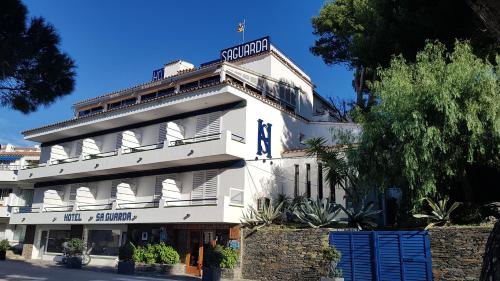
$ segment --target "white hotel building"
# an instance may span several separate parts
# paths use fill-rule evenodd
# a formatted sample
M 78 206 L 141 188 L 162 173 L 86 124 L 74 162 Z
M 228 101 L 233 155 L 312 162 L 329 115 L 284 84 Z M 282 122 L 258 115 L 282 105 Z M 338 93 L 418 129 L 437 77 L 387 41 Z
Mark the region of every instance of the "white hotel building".
M 182 60 L 172 61 L 153 73 L 153 81 L 76 103 L 74 118 L 23 132 L 25 139 L 41 143 L 41 165 L 19 171 L 19 179 L 35 186 L 32 208 L 24 208 L 11 216 L 10 224 L 27 226 L 23 256 L 29 258 L 50 260 L 61 251 L 61 244 L 67 237 L 83 237 L 89 245 L 93 243 L 92 263 L 113 263 L 120 245 L 128 240 L 141 244 L 165 241 L 178 250 L 188 273 L 199 273 L 200 249 L 212 240 L 238 247 L 240 219 L 245 208 L 263 204 L 262 198 L 272 198 L 281 192 L 291 197 L 304 194 L 311 197 L 331 197 L 339 203 L 345 203 L 343 190 L 328 185 L 318 168 L 321 164 L 304 153 L 304 139 L 321 136 L 330 139 L 332 127 L 358 131 L 356 124 L 336 123 L 330 115 L 330 104 L 316 93 L 311 79 L 292 61 L 270 43 L 266 37 L 221 52 L 221 59 L 196 67 Z

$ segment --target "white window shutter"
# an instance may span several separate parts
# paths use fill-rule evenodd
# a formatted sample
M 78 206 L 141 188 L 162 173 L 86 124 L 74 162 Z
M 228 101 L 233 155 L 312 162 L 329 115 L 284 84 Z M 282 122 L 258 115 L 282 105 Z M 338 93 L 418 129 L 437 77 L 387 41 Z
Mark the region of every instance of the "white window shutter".
M 167 124 L 166 122 L 159 124 L 159 132 L 158 139 L 158 143 L 162 143 L 164 142 L 166 138 L 167 128 Z
M 155 187 L 154 194 L 154 199 L 160 199 L 162 196 L 163 186 L 163 182 L 166 178 L 166 175 L 159 175 L 157 176 L 156 177 Z
M 120 149 L 122 147 L 123 137 L 123 132 L 119 132 L 118 134 L 117 132 L 116 144 L 115 148 L 118 149 Z
M 117 196 L 117 189 L 118 185 L 122 182 L 119 180 L 113 180 L 112 182 L 110 198 L 114 200 L 116 200 Z
M 206 199 L 213 199 L 217 198 L 217 191 L 218 181 L 217 177 L 218 173 L 218 170 L 209 170 L 205 171 L 195 171 L 193 175 L 193 189 L 191 194 L 192 204 L 196 204 L 213 203 L 215 200 L 203 200 Z
M 81 155 L 82 154 L 83 140 L 82 138 L 80 141 L 79 139 L 76 143 L 75 151 L 75 155 L 73 156 L 77 157 Z
M 207 135 L 211 135 L 220 133 L 221 118 L 222 112 L 218 111 L 219 112 L 215 112 L 206 114 L 198 115 L 196 121 L 196 128 L 195 137 L 202 137 L 201 140 L 203 140 Z
M 77 191 L 78 185 L 76 184 L 74 184 L 70 186 L 70 190 L 69 199 L 70 202 L 75 202 L 76 200 L 77 195 Z

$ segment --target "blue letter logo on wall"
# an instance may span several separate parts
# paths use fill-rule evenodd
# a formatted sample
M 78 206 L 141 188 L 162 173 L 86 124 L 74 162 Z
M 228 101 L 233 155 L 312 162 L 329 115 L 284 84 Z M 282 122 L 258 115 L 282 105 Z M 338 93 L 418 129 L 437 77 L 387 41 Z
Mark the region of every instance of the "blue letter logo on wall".
M 260 155 L 267 154 L 267 158 L 272 158 L 271 153 L 271 130 L 272 124 L 268 123 L 264 125 L 263 120 L 259 119 L 258 120 L 258 140 L 257 155 Z M 262 144 L 264 144 L 264 148 L 263 149 Z

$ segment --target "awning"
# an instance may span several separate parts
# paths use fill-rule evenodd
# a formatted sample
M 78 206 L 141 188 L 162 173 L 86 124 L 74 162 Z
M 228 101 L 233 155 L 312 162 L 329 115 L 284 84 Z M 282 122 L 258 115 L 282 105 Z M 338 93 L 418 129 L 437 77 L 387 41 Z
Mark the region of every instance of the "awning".
M 14 161 L 19 159 L 23 156 L 19 155 L 0 155 L 0 161 Z

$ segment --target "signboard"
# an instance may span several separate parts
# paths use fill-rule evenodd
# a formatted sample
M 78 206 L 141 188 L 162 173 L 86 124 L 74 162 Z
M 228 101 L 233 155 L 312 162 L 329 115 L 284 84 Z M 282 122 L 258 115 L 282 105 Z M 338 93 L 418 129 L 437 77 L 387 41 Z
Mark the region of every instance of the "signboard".
M 95 221 L 98 222 L 123 221 L 132 221 L 135 219 L 131 212 L 113 212 L 105 213 L 99 212 L 101 213 L 96 213 L 95 217 Z M 63 215 L 63 220 L 67 222 L 77 222 L 82 221 L 82 217 L 80 213 L 67 213 Z
M 265 124 L 262 119 L 258 119 L 258 140 L 257 155 L 261 155 L 266 154 L 267 158 L 272 158 L 271 151 L 271 130 L 272 124 L 269 123 Z
M 265 52 L 270 50 L 270 37 L 268 36 L 259 39 L 242 44 L 225 49 L 220 51 L 220 59 L 226 61 L 231 61 L 254 55 Z
M 152 81 L 155 81 L 160 80 L 164 78 L 164 68 L 159 68 L 161 69 L 157 69 L 153 71 L 153 74 Z

